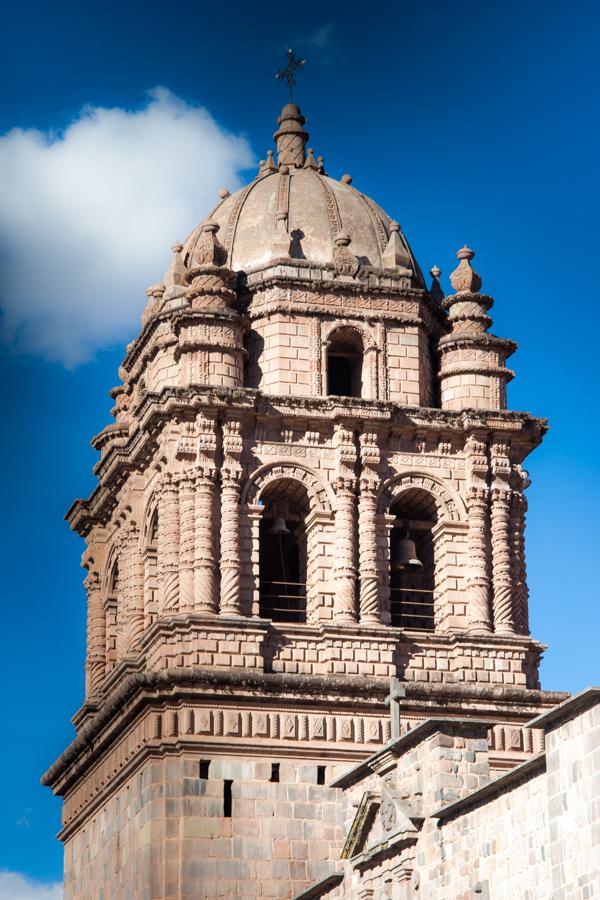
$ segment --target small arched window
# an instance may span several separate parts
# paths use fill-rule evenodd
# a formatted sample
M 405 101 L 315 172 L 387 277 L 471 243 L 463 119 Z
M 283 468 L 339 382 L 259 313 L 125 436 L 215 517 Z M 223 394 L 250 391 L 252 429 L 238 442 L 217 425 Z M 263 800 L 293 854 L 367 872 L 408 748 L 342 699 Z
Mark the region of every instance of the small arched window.
M 329 346 L 327 354 L 327 394 L 331 396 L 362 397 L 363 365 L 363 358 L 364 350 L 361 338 L 356 332 L 348 329 L 342 329 L 336 332 Z

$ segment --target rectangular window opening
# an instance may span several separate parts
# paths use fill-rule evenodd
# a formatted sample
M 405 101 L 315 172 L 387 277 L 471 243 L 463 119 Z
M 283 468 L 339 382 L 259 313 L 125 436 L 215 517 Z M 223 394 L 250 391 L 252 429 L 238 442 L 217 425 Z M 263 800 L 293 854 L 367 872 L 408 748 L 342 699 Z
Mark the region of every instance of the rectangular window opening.
M 210 760 L 200 760 L 200 779 L 209 779 Z
M 326 766 L 320 764 L 317 768 L 317 785 L 324 785 L 325 783 L 326 770 Z
M 232 788 L 233 780 L 224 780 L 223 801 L 223 816 L 230 819 L 232 815 Z
M 270 782 L 279 782 L 280 778 L 280 763 L 272 763 L 271 768 L 271 773 Z

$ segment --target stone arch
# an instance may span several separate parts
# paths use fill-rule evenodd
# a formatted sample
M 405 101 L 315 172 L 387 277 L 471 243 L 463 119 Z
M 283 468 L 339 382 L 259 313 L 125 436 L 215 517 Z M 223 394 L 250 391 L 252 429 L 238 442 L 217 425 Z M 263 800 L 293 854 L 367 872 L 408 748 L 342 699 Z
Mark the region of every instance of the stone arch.
M 326 347 L 330 344 L 337 331 L 347 331 L 352 332 L 360 338 L 363 345 L 364 352 L 376 348 L 376 342 L 374 336 L 368 326 L 359 324 L 353 320 L 343 319 L 337 319 L 324 326 L 322 334 L 322 343 Z
M 301 463 L 283 461 L 266 464 L 258 468 L 248 480 L 242 492 L 241 501 L 251 506 L 256 505 L 262 493 L 267 486 L 279 480 L 289 479 L 300 482 L 306 488 L 313 507 L 322 511 L 332 512 L 334 498 L 332 488 L 315 472 L 309 467 Z
M 437 505 L 439 518 L 451 521 L 462 522 L 467 522 L 467 512 L 464 502 L 458 493 L 449 489 L 440 479 L 425 471 L 413 470 L 411 471 L 397 474 L 383 482 L 378 499 L 378 513 L 385 513 L 389 511 L 391 504 L 407 491 L 416 488 L 426 491 L 434 497 Z
M 378 362 L 379 348 L 373 331 L 366 323 L 343 319 L 336 319 L 325 326 L 322 332 L 321 347 L 321 368 L 324 393 L 331 394 L 329 381 L 330 373 L 329 367 L 331 354 L 335 356 L 334 351 L 337 341 L 342 345 L 347 344 L 358 343 L 353 366 L 355 370 L 351 377 L 354 384 L 347 395 L 344 391 L 344 396 L 360 397 L 364 399 L 377 399 L 379 390 L 378 383 Z M 334 390 L 333 395 L 339 394 Z

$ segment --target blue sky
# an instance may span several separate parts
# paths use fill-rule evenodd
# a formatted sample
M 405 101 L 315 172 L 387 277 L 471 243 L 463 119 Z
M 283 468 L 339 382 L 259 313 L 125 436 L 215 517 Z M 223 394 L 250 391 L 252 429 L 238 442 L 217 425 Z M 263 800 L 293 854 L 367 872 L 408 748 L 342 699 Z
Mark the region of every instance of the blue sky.
M 598 4 L 589 2 L 431 2 L 302 4 L 288 19 L 278 6 L 201 4 L 177 13 L 162 3 L 61 3 L 51 8 L 36 1 L 3 8 L 4 33 L 11 36 L 0 55 L 0 82 L 5 86 L 0 122 L 0 247 L 6 277 L 0 282 L 3 335 L 0 380 L 4 439 L 0 442 L 4 655 L 10 686 L 5 696 L 0 868 L 39 880 L 16 889 L 0 876 L 0 897 L 37 897 L 61 876 L 62 852 L 53 835 L 59 828 L 60 805 L 37 779 L 73 736 L 69 720 L 82 701 L 85 609 L 79 562 L 83 546 L 61 519 L 72 499 L 92 490 L 95 455 L 88 441 L 108 421 L 109 397 L 125 343 L 134 336 L 146 289 L 169 263 L 169 246 L 202 218 L 221 184 L 232 189 L 255 170 L 243 171 L 266 153 L 285 92 L 273 76 L 289 43 L 309 59 L 297 93 L 314 147 L 333 176 L 351 172 L 356 186 L 379 201 L 402 225 L 424 270 L 441 265 L 445 287 L 459 247 L 467 242 L 478 252 L 474 264 L 494 298 L 494 332 L 519 341 L 509 406 L 550 418 L 551 430 L 529 463 L 528 557 L 533 635 L 550 645 L 542 670 L 544 687 L 575 691 L 600 680 L 598 653 L 597 511 L 600 503 L 598 448 L 596 314 L 598 176 Z

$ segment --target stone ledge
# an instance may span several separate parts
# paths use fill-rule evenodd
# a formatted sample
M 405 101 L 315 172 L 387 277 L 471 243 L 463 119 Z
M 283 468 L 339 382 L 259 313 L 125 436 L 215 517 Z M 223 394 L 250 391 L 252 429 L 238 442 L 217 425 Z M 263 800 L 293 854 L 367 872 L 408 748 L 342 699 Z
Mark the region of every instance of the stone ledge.
M 542 752 L 512 769 L 464 798 L 441 808 L 431 814 L 431 818 L 436 818 L 441 821 L 450 818 L 500 794 L 507 789 L 511 789 L 526 780 L 545 770 L 546 760 L 546 754 Z
M 440 726 L 444 725 L 488 728 L 490 724 L 488 719 L 448 717 L 437 717 L 427 719 L 422 723 L 398 738 L 394 738 L 383 747 L 331 783 L 328 787 L 338 787 L 345 788 L 369 774 L 376 772 L 381 776 L 395 764 L 397 758 L 430 735 L 440 730 Z
M 324 893 L 328 893 L 333 888 L 340 884 L 344 878 L 343 873 L 332 873 L 332 874 L 312 885 L 307 889 L 294 897 L 294 900 L 317 900 L 322 897 Z
M 600 703 L 600 687 L 590 686 L 560 703 L 549 711 L 545 712 L 528 722 L 525 727 L 532 728 L 543 728 L 546 732 L 559 726 L 572 717 Z

